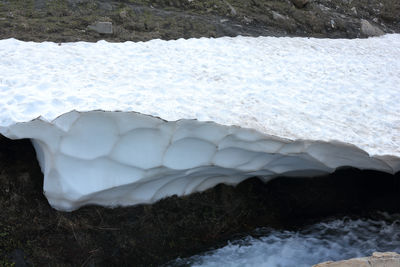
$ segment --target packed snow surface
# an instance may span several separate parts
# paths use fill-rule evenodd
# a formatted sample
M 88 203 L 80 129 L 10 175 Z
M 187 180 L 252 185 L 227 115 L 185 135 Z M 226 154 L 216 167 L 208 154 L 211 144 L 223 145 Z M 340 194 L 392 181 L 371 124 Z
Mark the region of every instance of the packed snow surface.
M 377 38 L 354 40 L 298 38 L 247 37 L 161 41 L 114 43 L 44 43 L 22 42 L 14 39 L 0 40 L 0 133 L 10 138 L 32 138 L 45 179 L 44 190 L 51 205 L 58 209 L 71 210 L 87 204 L 99 204 L 108 206 L 150 203 L 174 194 L 181 195 L 204 190 L 220 183 L 236 184 L 249 177 L 258 176 L 267 181 L 279 175 L 317 175 L 329 173 L 342 166 L 351 166 L 363 169 L 374 169 L 391 173 L 400 170 L 400 35 L 387 35 Z
M 87 111 L 98 109 L 112 111 L 116 110 L 137 112 L 160 117 L 166 120 L 193 119 L 251 128 L 263 133 L 293 139 L 338 140 L 356 145 L 371 154 L 388 154 L 400 156 L 400 35 L 393 34 L 377 38 L 348 40 L 337 39 L 288 38 L 261 37 L 257 38 L 245 37 L 210 39 L 206 38 L 170 41 L 154 40 L 147 42 L 110 43 L 103 41 L 92 43 L 81 42 L 60 44 L 48 42 L 40 43 L 26 42 L 10 39 L 0 41 L 0 126 L 7 126 L 16 122 L 24 122 L 40 116 L 50 121 L 71 110 Z

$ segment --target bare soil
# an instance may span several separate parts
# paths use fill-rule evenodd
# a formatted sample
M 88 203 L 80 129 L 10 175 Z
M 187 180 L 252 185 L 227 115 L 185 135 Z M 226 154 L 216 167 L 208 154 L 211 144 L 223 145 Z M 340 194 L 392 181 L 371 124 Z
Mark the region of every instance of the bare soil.
M 182 38 L 216 37 L 241 35 L 246 36 L 300 36 L 338 38 L 350 38 L 367 37 L 361 30 L 361 19 L 365 19 L 375 26 L 387 33 L 400 32 L 400 2 L 396 0 L 311 0 L 303 8 L 298 8 L 289 0 L 204 0 L 200 1 L 176 0 L 122 0 L 118 1 L 84 0 L 0 0 L 0 39 L 13 38 L 28 41 L 47 41 L 62 42 L 107 40 L 116 42 L 127 41 L 144 41 L 158 38 L 167 40 Z M 87 28 L 97 21 L 112 22 L 113 26 L 113 34 L 100 34 Z

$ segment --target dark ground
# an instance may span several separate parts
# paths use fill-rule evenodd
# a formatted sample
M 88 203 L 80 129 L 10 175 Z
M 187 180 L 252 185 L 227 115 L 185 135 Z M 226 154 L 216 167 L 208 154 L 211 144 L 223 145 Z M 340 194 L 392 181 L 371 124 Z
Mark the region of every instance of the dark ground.
M 110 41 L 144 41 L 157 38 L 167 39 L 232 36 L 242 35 L 247 36 L 304 36 L 338 38 L 347 38 L 368 37 L 361 29 L 361 18 L 387 33 L 400 32 L 400 0 L 309 0 L 308 4 L 301 8 L 297 7 L 289 0 L 152 0 L 122 0 L 118 1 L 82 0 L 0 0 L 0 39 L 13 38 L 28 41 L 50 41 L 59 42 L 84 41 L 95 41 L 103 39 Z M 100 34 L 86 27 L 98 21 L 113 22 L 113 34 Z
M 198 193 L 185 197 L 171 197 L 160 201 L 155 204 L 113 209 L 91 206 L 69 213 L 57 211 L 51 208 L 42 193 L 43 178 L 36 160 L 35 154 L 29 140 L 12 141 L 0 137 L 0 266 L 157 266 L 178 257 L 186 257 L 214 247 L 224 245 L 226 241 L 252 232 L 255 228 L 266 226 L 283 229 L 295 229 L 331 216 L 340 217 L 346 215 L 361 217 L 374 216 L 374 211 L 400 212 L 400 173 L 394 176 L 377 172 L 351 169 L 340 170 L 329 176 L 316 178 L 279 178 L 265 184 L 255 178 L 247 180 L 236 187 L 221 185 L 202 193 Z M 305 36 L 339 38 L 368 37 L 361 29 L 361 18 L 387 33 L 400 32 L 400 0 L 315 0 L 298 9 L 290 0 L 267 1 L 263 0 L 144 0 L 106 1 L 84 0 L 0 0 L 0 39 L 13 38 L 29 41 L 53 41 L 57 42 L 106 40 L 111 41 L 143 41 L 156 38 L 169 39 L 199 37 L 244 36 Z M 97 21 L 108 21 L 113 23 L 113 34 L 100 34 L 86 27 Z
M 31 266 L 157 266 L 179 257 L 185 257 L 226 244 L 227 240 L 234 239 L 250 233 L 256 228 L 265 226 L 281 229 L 295 229 L 326 218 L 343 216 L 362 217 L 374 216 L 374 211 L 400 212 L 400 172 L 395 176 L 373 171 L 361 171 L 354 169 L 342 169 L 327 177 L 309 178 L 279 178 L 266 184 L 255 178 L 247 180 L 236 187 L 221 185 L 207 191 L 180 198 L 174 196 L 160 201 L 152 205 L 140 205 L 135 207 L 110 209 L 94 206 L 85 207 L 71 213 L 56 211 L 50 207 L 42 192 L 43 177 L 38 166 L 33 148 L 28 140 L 11 141 L 5 138 L 0 138 L 0 266 L 10 266 L 14 263 Z

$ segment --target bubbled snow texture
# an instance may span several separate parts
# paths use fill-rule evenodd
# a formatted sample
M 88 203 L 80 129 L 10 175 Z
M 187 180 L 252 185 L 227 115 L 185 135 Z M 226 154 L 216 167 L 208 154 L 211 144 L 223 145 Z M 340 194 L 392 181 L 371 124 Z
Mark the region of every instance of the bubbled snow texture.
M 254 130 L 230 126 L 224 126 L 211 122 L 201 122 L 194 120 L 184 120 L 169 122 L 154 117 L 131 112 L 113 112 L 95 111 L 82 113 L 74 111 L 61 116 L 51 123 L 38 119 L 25 123 L 20 123 L 10 126 L 8 134 L 13 138 L 33 138 L 39 161 L 45 177 L 44 190 L 51 205 L 60 210 L 72 210 L 87 204 L 98 204 L 107 206 L 128 205 L 154 202 L 162 198 L 176 194 L 180 196 L 210 188 L 219 183 L 236 184 L 250 177 L 257 176 L 267 181 L 279 175 L 299 176 L 304 175 L 318 175 L 328 173 L 340 166 L 352 166 L 362 169 L 375 169 L 388 172 L 393 172 L 392 168 L 382 160 L 370 157 L 367 153 L 353 146 L 341 143 L 336 143 L 301 141 L 292 141 L 262 134 Z
M 210 39 L 206 38 L 170 41 L 154 40 L 147 42 L 108 43 L 104 41 L 93 43 L 80 42 L 64 44 L 23 42 L 12 39 L 0 40 L 0 126 L 7 126 L 16 122 L 23 122 L 41 116 L 50 121 L 71 110 L 88 111 L 92 110 L 131 111 L 160 117 L 166 120 L 195 119 L 214 122 L 225 125 L 235 125 L 254 129 L 260 132 L 291 139 L 338 140 L 356 145 L 371 154 L 387 154 L 400 156 L 400 35 L 393 34 L 377 38 L 348 40 L 303 38 L 245 37 Z
M 400 169 L 400 89 L 400 35 L 386 35 L 381 37 L 361 40 L 336 40 L 301 38 L 246 37 L 165 41 L 157 40 L 135 43 L 80 42 L 64 44 L 23 42 L 12 39 L 0 40 L 0 133 L 10 138 L 32 138 L 45 177 L 44 190 L 52 206 L 64 210 L 72 210 L 91 203 L 109 206 L 149 203 L 173 194 L 182 195 L 207 189 L 218 183 L 236 184 L 250 176 L 258 176 L 266 181 L 278 175 L 315 175 L 332 172 L 338 166 L 351 166 L 363 169 L 374 169 L 392 173 Z M 389 154 L 394 157 L 369 157 L 368 153 L 379 155 Z M 105 112 L 92 110 L 121 111 L 125 112 Z

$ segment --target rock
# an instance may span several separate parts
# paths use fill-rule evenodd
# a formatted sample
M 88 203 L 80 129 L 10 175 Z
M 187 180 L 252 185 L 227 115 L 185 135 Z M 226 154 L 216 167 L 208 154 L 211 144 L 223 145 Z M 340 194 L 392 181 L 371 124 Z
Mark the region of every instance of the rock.
M 251 36 L 281 36 L 285 35 L 324 38 L 364 38 L 370 36 L 361 32 L 361 18 L 367 20 L 371 25 L 376 26 L 385 32 L 400 33 L 400 0 L 369 1 L 353 0 L 320 0 L 316 1 L 306 0 L 262 1 L 212 0 L 208 1 L 190 0 L 123 1 L 87 0 L 32 0 L 30 5 L 26 5 L 26 1 L 12 1 L 0 0 L 1 5 L 5 7 L 0 9 L 0 39 L 14 38 L 39 42 L 43 41 L 66 42 L 83 40 L 88 41 L 95 41 L 102 39 L 117 41 L 147 41 L 155 38 L 170 39 L 206 37 L 217 37 L 242 35 Z M 85 32 L 87 20 L 94 16 L 97 21 L 113 21 L 113 35 L 99 35 L 96 31 Z M 47 13 L 63 16 L 63 24 L 48 22 Z M 20 27 L 21 22 L 25 23 L 30 27 Z M 234 16 L 235 20 L 224 21 Z M 335 20 L 333 28 L 330 20 Z M 37 12 L 31 12 L 32 7 Z M 272 11 L 276 12 L 275 16 Z
M 372 25 L 370 22 L 366 21 L 368 20 L 361 19 L 361 33 L 366 36 L 369 37 L 376 36 L 380 36 L 386 34 L 377 26 Z
M 46 8 L 46 0 L 35 0 L 34 3 L 34 7 L 36 10 L 40 10 Z
M 112 23 L 110 22 L 97 22 L 93 24 L 88 26 L 88 29 L 90 29 L 102 34 L 112 34 L 113 32 Z
M 111 11 L 113 10 L 113 6 L 109 3 L 105 2 L 99 2 L 99 8 L 102 10 L 107 11 Z
M 272 11 L 272 16 L 274 20 L 279 21 L 283 21 L 287 19 L 288 18 L 284 16 L 275 11 Z
M 302 8 L 310 1 L 308 0 L 291 0 L 294 5 L 298 8 Z
M 371 257 L 356 258 L 340 261 L 335 262 L 331 261 L 318 264 L 312 267 L 400 267 L 400 255 L 394 252 L 374 252 Z

